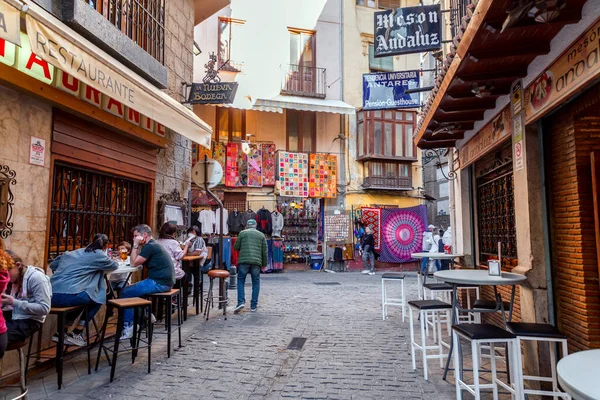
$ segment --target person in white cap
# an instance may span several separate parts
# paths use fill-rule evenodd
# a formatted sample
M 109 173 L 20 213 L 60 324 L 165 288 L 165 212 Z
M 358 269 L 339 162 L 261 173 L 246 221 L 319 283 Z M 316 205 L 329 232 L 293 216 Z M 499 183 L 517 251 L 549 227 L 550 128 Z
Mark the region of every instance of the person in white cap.
M 424 233 L 423 240 L 423 252 L 431 252 L 432 247 L 435 248 L 435 252 L 437 252 L 437 244 L 436 244 L 433 236 L 433 232 L 435 229 L 434 225 L 430 224 L 427 229 Z M 421 270 L 423 273 L 427 273 L 429 261 L 429 257 L 423 257 L 421 265 Z

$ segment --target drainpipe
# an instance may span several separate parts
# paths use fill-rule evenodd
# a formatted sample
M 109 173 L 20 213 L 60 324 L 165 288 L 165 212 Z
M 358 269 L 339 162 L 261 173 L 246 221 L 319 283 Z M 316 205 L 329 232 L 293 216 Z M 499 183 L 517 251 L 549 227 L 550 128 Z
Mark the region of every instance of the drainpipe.
M 338 207 L 345 206 L 345 198 L 347 186 L 346 185 L 346 157 L 347 139 L 345 129 L 345 115 L 340 113 L 340 136 L 339 134 L 340 142 L 340 172 L 338 180 L 338 185 L 343 188 L 342 196 L 338 196 Z M 339 4 L 339 15 L 340 27 L 339 31 L 340 65 L 340 100 L 344 101 L 344 91 L 343 89 L 344 79 L 343 75 L 344 71 L 344 40 L 343 33 L 344 27 L 343 23 L 344 19 L 343 14 L 343 10 L 344 0 L 338 0 Z

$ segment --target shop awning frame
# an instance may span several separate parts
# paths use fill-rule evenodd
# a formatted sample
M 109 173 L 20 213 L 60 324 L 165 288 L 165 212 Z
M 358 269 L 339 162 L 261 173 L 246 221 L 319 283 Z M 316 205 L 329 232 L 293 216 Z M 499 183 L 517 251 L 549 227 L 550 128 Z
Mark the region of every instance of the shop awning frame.
M 161 103 L 161 107 L 168 107 L 166 117 L 159 112 L 155 115 L 145 115 L 157 122 L 195 142 L 209 148 L 212 134 L 212 128 L 189 109 L 139 76 L 127 67 L 71 29 L 30 0 L 22 0 L 24 4 L 22 11 L 48 29 L 94 57 L 103 64 L 108 66 L 125 80 L 134 84 L 137 90 L 143 91 L 145 95 L 155 98 Z M 55 67 L 61 68 L 60 64 Z
M 355 107 L 343 102 L 339 100 L 326 100 L 295 96 L 289 96 L 279 95 L 269 99 L 257 99 L 253 107 L 254 110 L 262 111 L 266 108 L 292 109 L 302 111 L 308 111 L 329 113 L 350 115 L 354 115 L 356 111 Z

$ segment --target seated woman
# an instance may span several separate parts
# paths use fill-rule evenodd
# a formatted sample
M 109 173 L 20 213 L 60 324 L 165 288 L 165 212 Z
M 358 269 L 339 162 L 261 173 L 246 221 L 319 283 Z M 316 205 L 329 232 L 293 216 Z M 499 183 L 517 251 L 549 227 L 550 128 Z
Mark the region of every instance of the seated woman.
M 5 293 L 2 294 L 2 306 L 9 311 L 5 313 L 8 336 L 8 344 L 26 341 L 31 335 L 40 330 L 50 310 L 52 292 L 50 279 L 43 270 L 34 266 L 27 266 L 20 257 L 13 252 L 7 250 L 14 263 L 9 269 L 10 283 Z
M 5 289 L 10 280 L 8 269 L 12 267 L 14 263 L 12 259 L 9 254 L 2 249 L 0 249 L 0 292 L 4 292 Z M 2 309 L 0 307 L 0 359 L 2 359 L 4 355 L 7 346 L 8 340 L 7 328 Z M 0 246 L 2 243 L 0 240 Z
M 191 243 L 187 240 L 182 250 L 180 243 L 175 238 L 177 227 L 174 223 L 164 223 L 160 230 L 158 242 L 165 248 L 173 261 L 175 276 L 176 280 L 181 280 L 186 276 L 181 264 L 181 260 L 188 252 Z
M 205 242 L 201 236 L 201 232 L 198 226 L 195 225 L 190 227 L 187 231 L 187 237 L 186 241 L 192 244 L 189 246 L 187 255 L 194 256 L 203 256 L 205 259 L 207 256 L 207 248 Z
M 91 321 L 100 308 L 106 301 L 106 287 L 104 273 L 118 269 L 118 263 L 108 257 L 107 252 L 109 240 L 105 234 L 96 234 L 91 244 L 86 247 L 65 253 L 53 260 L 50 266 L 54 274 L 50 279 L 53 291 L 52 306 L 57 307 L 64 307 L 88 305 L 88 321 Z M 68 333 L 68 329 L 73 323 L 79 314 L 77 311 L 66 315 L 66 323 L 64 344 L 83 346 L 87 344 L 82 334 L 85 324 L 85 319 L 80 319 L 77 326 L 72 333 Z M 51 340 L 58 341 L 58 332 Z
M 123 273 L 116 273 L 110 274 L 109 279 L 111 285 L 113 290 L 119 292 L 127 285 L 127 278 L 129 275 L 129 273 L 125 272 Z M 127 258 L 126 263 L 129 264 L 129 255 L 131 251 L 131 244 L 126 241 L 124 241 L 118 244 L 115 260 L 120 261 L 120 253 L 127 252 Z

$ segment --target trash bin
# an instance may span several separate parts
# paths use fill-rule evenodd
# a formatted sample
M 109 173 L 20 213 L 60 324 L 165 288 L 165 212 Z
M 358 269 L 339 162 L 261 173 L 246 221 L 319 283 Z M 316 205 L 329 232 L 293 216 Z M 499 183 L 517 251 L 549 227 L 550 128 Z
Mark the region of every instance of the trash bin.
M 235 265 L 231 265 L 229 270 L 230 274 L 229 281 L 228 289 L 236 289 L 237 287 L 237 268 Z
M 309 258 L 310 256 L 310 264 L 312 269 L 315 270 L 320 270 L 322 266 L 324 261 L 324 257 L 322 253 L 310 253 Z

